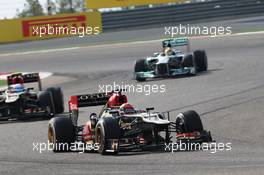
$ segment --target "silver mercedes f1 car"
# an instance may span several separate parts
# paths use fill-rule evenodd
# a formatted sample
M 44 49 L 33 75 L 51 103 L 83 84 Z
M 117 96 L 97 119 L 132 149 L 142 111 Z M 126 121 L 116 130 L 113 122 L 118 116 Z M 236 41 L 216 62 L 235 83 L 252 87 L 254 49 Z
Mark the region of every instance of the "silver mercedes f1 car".
M 179 38 L 175 39 L 167 39 L 162 42 L 163 52 L 158 53 L 154 53 L 154 55 L 150 57 L 144 59 L 140 59 L 136 60 L 134 68 L 134 78 L 138 81 L 144 81 L 150 78 L 159 78 L 172 77 L 182 75 L 196 75 L 198 72 L 207 71 L 208 64 L 206 51 L 202 50 L 196 50 L 193 52 L 190 51 L 190 44 L 188 38 Z M 182 49 L 179 47 L 184 47 Z

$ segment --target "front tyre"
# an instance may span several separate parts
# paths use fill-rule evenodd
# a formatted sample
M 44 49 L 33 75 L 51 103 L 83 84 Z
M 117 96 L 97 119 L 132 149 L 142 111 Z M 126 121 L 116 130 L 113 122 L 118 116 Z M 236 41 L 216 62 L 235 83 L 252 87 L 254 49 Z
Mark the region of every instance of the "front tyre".
M 193 51 L 195 52 L 193 53 L 197 68 L 197 70 L 198 72 L 207 71 L 208 67 L 208 61 L 206 52 L 203 50 L 195 50 L 197 51 Z
M 110 117 L 105 117 L 98 122 L 95 129 L 95 142 L 96 144 L 97 142 L 99 147 L 98 152 L 103 155 L 108 154 L 117 154 L 118 152 L 118 148 L 114 150 L 111 148 L 112 145 L 108 143 L 113 139 L 117 140 L 121 138 L 121 130 L 117 119 Z M 111 150 L 114 152 L 107 152 L 107 150 Z
M 55 117 L 50 120 L 48 126 L 48 138 L 49 144 L 50 142 L 52 146 L 52 150 L 55 152 L 61 152 L 70 151 L 70 147 L 73 142 L 74 144 L 75 138 L 75 128 L 70 118 L 66 117 Z
M 196 67 L 198 66 L 196 66 L 193 54 L 186 54 L 183 59 L 182 62 L 182 67 L 186 67 L 190 68 L 190 71 L 188 75 L 195 76 L 197 72 L 197 68 Z
M 95 143 L 98 143 L 99 149 L 98 147 L 98 152 L 103 155 L 106 154 L 107 146 L 105 136 L 105 132 L 104 127 L 102 123 L 99 123 L 96 128 L 95 137 Z
M 146 80 L 146 78 L 144 78 L 138 75 L 137 73 L 140 72 L 145 72 L 147 71 L 147 67 L 146 64 L 145 59 L 140 59 L 136 60 L 134 68 L 134 72 L 135 78 L 137 81 L 141 82 Z
M 199 115 L 196 111 L 192 110 L 178 114 L 178 116 L 176 118 L 176 132 L 179 133 L 187 133 L 198 132 L 202 132 L 204 130 L 203 127 L 201 119 Z
M 194 59 L 192 54 L 188 54 L 184 55 L 182 62 L 182 67 L 193 67 L 194 65 Z

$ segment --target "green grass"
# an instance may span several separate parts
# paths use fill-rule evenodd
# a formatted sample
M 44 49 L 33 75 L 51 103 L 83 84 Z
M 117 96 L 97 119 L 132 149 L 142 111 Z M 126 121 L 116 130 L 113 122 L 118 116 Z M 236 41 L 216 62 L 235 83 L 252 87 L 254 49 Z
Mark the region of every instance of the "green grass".
M 0 87 L 5 86 L 6 85 L 6 81 L 4 80 L 0 80 Z

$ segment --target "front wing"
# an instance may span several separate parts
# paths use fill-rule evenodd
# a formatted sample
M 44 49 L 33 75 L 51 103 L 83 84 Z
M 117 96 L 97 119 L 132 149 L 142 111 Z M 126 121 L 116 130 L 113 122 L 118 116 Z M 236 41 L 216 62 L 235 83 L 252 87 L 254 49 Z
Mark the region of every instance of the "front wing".
M 183 75 L 195 74 L 195 68 L 193 67 L 182 67 L 184 68 L 174 69 L 170 69 L 168 73 L 166 74 L 160 75 L 162 74 L 156 74 L 156 72 L 154 71 L 138 72 L 135 73 L 135 77 L 146 78 L 146 79 L 149 78 L 154 78 L 169 77 L 173 77 Z

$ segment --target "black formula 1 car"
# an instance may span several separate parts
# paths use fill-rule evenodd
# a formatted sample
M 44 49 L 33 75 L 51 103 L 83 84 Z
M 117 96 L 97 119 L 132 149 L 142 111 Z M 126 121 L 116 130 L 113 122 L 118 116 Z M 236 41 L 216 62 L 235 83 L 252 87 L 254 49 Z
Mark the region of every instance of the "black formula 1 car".
M 150 57 L 144 59 L 140 59 L 136 60 L 134 68 L 134 76 L 137 81 L 144 81 L 151 78 L 159 78 L 172 77 L 182 75 L 196 75 L 198 72 L 207 71 L 208 64 L 207 59 L 207 53 L 203 50 L 197 50 L 193 52 L 190 51 L 190 44 L 188 38 L 178 38 L 176 39 L 167 39 L 162 42 L 163 52 L 159 53 L 154 53 L 154 55 Z M 187 47 L 184 49 L 179 49 L 180 45 L 182 47 Z
M 89 145 L 89 149 L 86 151 L 95 151 L 104 154 L 115 154 L 121 151 L 144 150 L 163 148 L 165 144 L 173 142 L 172 137 L 172 133 L 176 133 L 176 141 L 193 142 L 200 144 L 204 142 L 211 142 L 212 140 L 210 132 L 204 130 L 200 116 L 194 111 L 189 111 L 181 113 L 177 116 L 175 121 L 170 121 L 169 113 L 150 112 L 155 108 L 148 108 L 145 110 L 137 110 L 133 108 L 133 106 L 127 103 L 127 97 L 120 92 L 109 94 L 102 93 L 71 96 L 69 103 L 69 108 L 70 112 L 69 116 L 59 117 L 52 118 L 49 122 L 48 131 L 48 142 L 54 146 L 52 148 L 54 152 L 67 151 L 77 151 L 74 145 L 78 144 Z M 105 105 L 98 115 L 94 113 L 90 114 L 90 119 L 85 125 L 77 125 L 79 110 L 82 107 L 97 106 L 100 105 Z
M 40 78 L 39 73 L 15 73 L 7 76 L 7 89 L 0 91 L 0 119 L 18 118 L 25 117 L 36 117 L 34 116 L 49 118 L 53 117 L 56 114 L 64 112 L 64 104 L 63 93 L 60 87 L 52 87 L 42 91 L 42 86 Z M 32 87 L 28 88 L 25 87 L 24 84 L 31 83 L 35 83 L 36 81 L 38 84 L 38 90 Z

